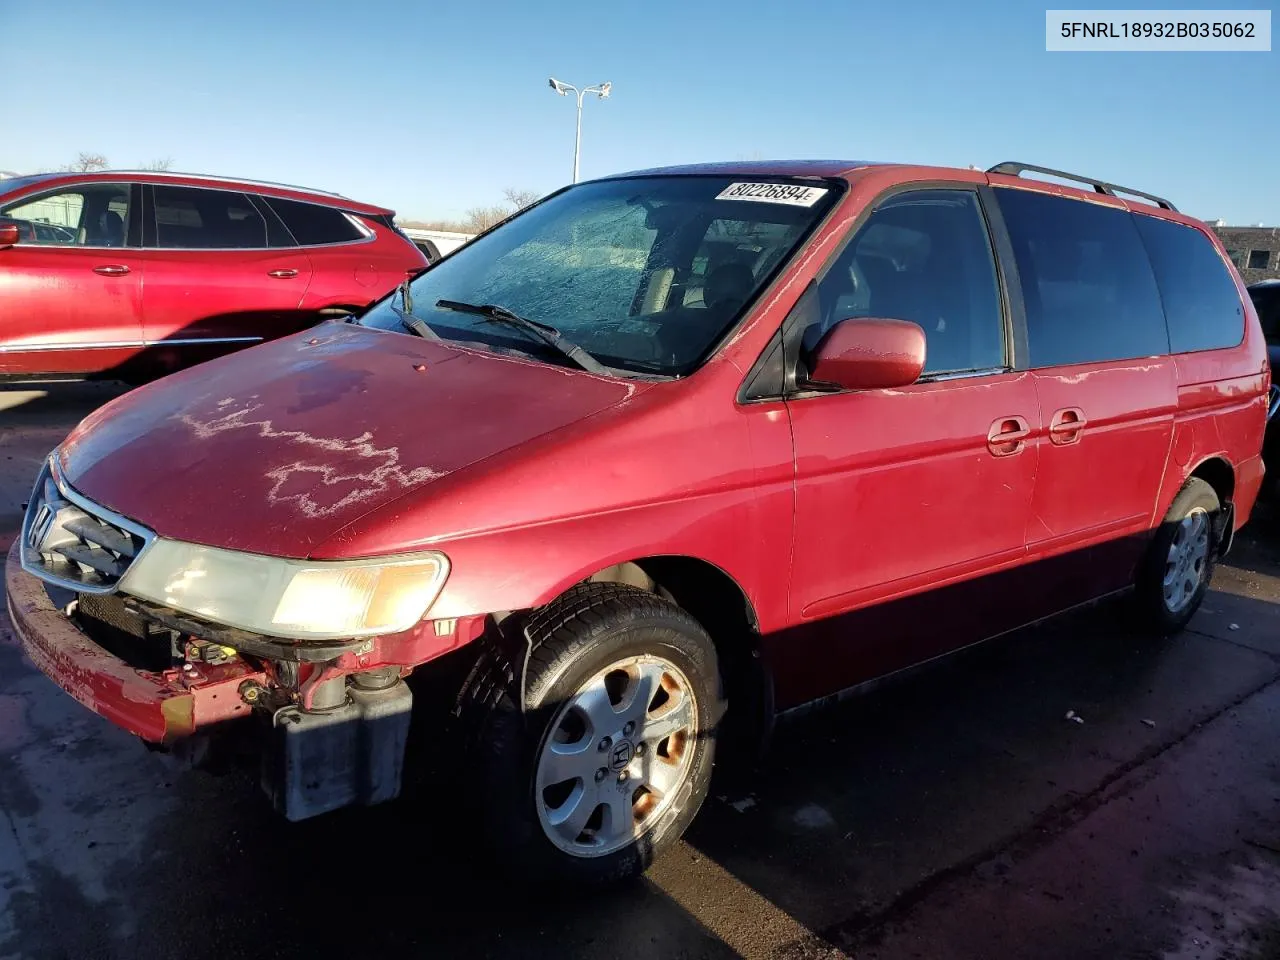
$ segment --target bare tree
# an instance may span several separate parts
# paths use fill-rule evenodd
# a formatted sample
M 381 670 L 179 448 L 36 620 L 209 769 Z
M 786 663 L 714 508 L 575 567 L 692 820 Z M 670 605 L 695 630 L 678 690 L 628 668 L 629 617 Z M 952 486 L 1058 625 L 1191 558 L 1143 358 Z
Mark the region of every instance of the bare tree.
M 92 172 L 106 169 L 108 165 L 108 159 L 103 154 L 84 152 L 78 154 L 76 159 L 71 165 L 70 169 L 76 172 Z
M 541 199 L 541 195 L 536 191 L 509 187 L 503 190 L 504 203 L 470 208 L 461 220 L 399 221 L 402 227 L 475 234 L 487 230 L 508 217 Z
M 508 187 L 503 192 L 504 199 L 517 210 L 523 209 L 531 205 L 541 198 L 540 194 L 537 191 L 517 189 L 512 187 Z
M 173 161 L 172 157 L 166 157 L 162 158 L 154 159 L 152 161 L 140 165 L 140 169 L 151 171 L 168 171 L 172 169 Z
M 502 205 L 473 208 L 467 211 L 464 221 L 466 228 L 465 232 L 478 233 L 487 230 L 508 217 L 512 212 L 510 208 Z

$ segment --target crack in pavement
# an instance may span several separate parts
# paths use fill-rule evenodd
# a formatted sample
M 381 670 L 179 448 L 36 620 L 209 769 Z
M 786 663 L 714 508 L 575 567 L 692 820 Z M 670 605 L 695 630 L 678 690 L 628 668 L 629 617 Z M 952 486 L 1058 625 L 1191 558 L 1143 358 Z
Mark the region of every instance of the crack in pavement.
M 1188 627 L 1183 632 L 1207 639 L 1232 645 L 1248 651 L 1261 654 L 1280 663 L 1280 652 L 1272 651 L 1233 639 L 1222 637 L 1200 630 Z

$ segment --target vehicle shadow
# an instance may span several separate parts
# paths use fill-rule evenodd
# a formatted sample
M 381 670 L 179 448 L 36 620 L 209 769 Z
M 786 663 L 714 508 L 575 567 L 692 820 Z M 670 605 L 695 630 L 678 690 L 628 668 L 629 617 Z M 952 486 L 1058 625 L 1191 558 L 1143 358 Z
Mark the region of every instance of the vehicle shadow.
M 1188 631 L 1168 639 L 1144 637 L 1130 628 L 1122 598 L 988 642 L 825 714 L 810 714 L 781 729 L 758 775 L 752 805 L 736 816 L 726 812 L 700 818 L 687 839 L 692 845 L 801 924 L 822 942 L 845 950 L 861 945 L 860 936 L 956 873 L 995 869 L 1043 844 L 1086 812 L 1105 787 L 1185 737 L 1227 707 L 1280 676 L 1280 606 L 1270 601 L 1212 591 Z
M 1231 568 L 1276 577 L 1280 577 L 1280 527 L 1280 504 L 1268 497 L 1259 500 L 1251 514 L 1249 522 L 1237 534 L 1229 559 Z

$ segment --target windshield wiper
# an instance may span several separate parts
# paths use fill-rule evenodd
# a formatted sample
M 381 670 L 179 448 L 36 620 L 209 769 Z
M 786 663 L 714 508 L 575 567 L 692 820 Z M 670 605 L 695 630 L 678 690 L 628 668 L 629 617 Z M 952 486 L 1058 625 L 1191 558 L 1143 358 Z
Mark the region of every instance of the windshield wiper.
M 475 304 L 441 298 L 435 305 L 439 308 L 473 314 L 493 322 L 500 322 L 526 330 L 554 348 L 586 371 L 603 376 L 615 376 L 614 371 L 599 362 L 580 346 L 567 339 L 553 326 L 523 317 L 501 306 L 494 304 Z
M 441 337 L 432 330 L 425 321 L 413 314 L 412 309 L 413 304 L 409 280 L 407 279 L 399 286 L 398 290 L 403 306 L 397 306 L 393 299 L 389 305 L 404 327 L 411 332 L 427 340 L 442 341 Z

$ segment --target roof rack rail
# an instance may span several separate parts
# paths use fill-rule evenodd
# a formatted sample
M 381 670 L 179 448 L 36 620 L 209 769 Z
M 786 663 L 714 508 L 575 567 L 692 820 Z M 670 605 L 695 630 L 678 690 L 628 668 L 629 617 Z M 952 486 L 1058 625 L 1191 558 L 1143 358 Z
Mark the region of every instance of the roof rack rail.
M 1013 176 L 1018 176 L 1027 171 L 1053 176 L 1089 185 L 1098 193 L 1115 197 L 1117 192 L 1149 200 L 1164 209 L 1176 212 L 1177 208 L 1168 200 L 1146 192 L 1055 169 L 1013 161 L 1007 161 L 990 168 L 985 172 Z

